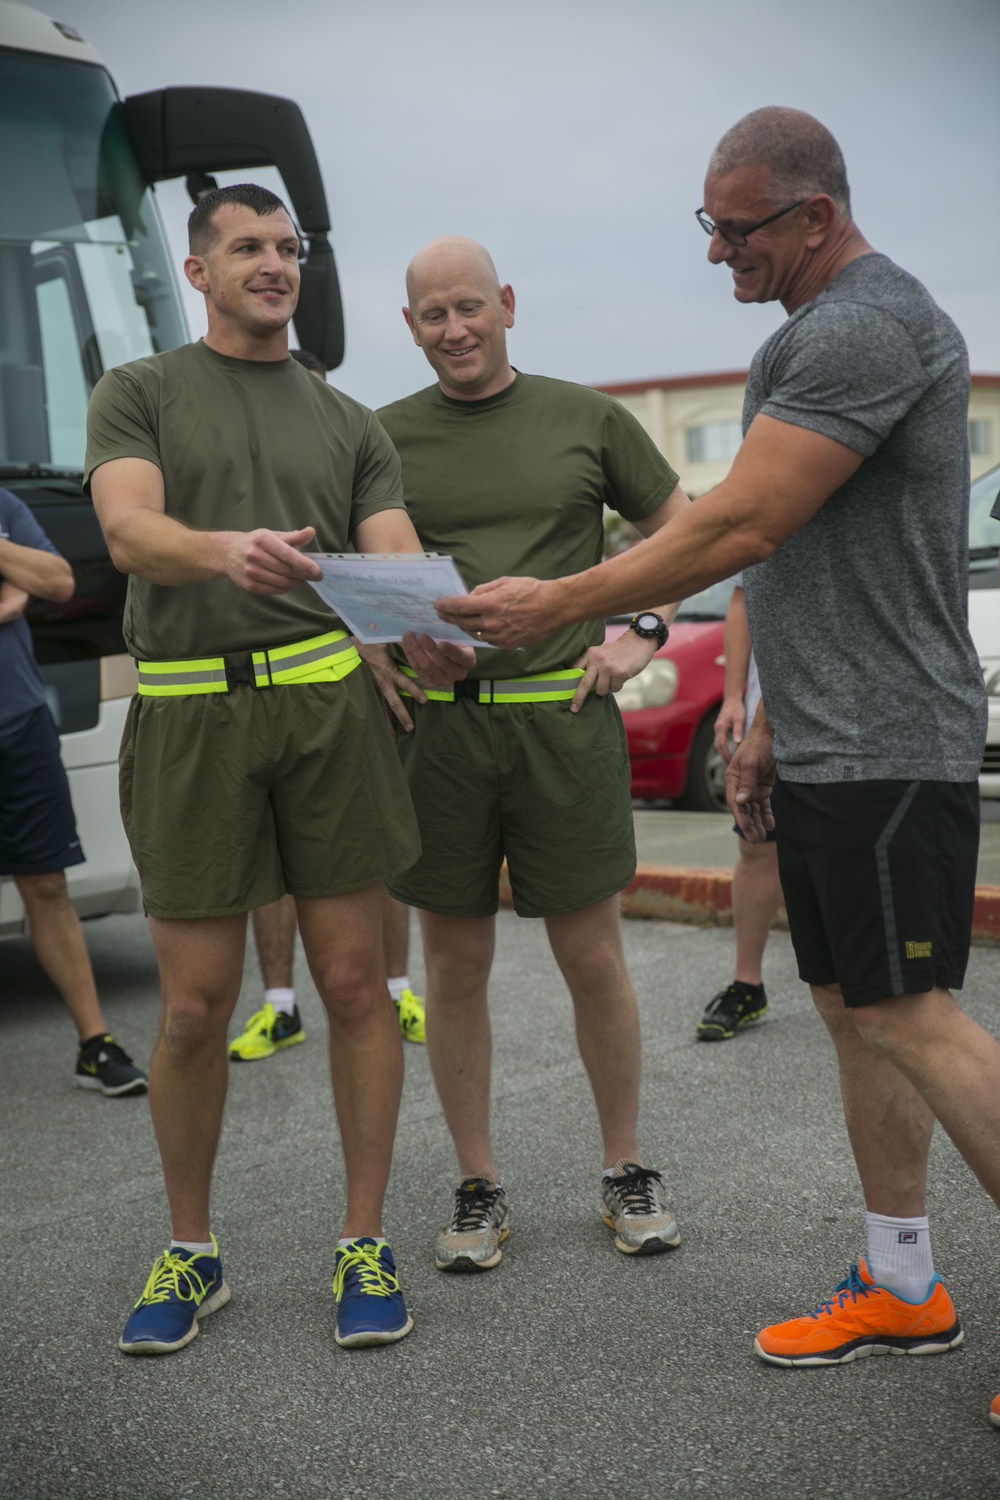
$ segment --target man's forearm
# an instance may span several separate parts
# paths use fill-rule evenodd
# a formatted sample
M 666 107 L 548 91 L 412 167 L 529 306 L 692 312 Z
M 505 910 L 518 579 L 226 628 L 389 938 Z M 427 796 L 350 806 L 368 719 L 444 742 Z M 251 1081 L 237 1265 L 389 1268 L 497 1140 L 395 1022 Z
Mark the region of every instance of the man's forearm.
M 64 558 L 40 548 L 23 546 L 6 539 L 0 539 L 0 576 L 31 596 L 56 602 L 64 602 L 72 596 L 75 586 L 72 570 Z
M 560 625 L 652 608 L 664 599 L 681 600 L 763 558 L 770 554 L 772 547 L 753 523 L 737 524 L 723 496 L 716 493 L 692 504 L 666 527 L 636 547 L 585 572 L 549 584 Z
M 174 519 L 152 509 L 133 509 L 104 530 L 115 568 L 163 586 L 179 586 L 226 576 L 225 559 L 237 533 L 193 530 Z
M 0 581 L 0 624 L 5 624 L 19 617 L 24 611 L 30 601 L 30 595 L 24 590 L 19 588 L 9 580 L 4 579 Z

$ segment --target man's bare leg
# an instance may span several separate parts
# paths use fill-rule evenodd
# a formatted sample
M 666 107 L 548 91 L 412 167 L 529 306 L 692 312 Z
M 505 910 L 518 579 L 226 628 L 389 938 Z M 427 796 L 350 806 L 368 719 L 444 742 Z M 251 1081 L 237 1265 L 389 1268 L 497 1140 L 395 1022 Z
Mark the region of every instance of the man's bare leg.
M 79 918 L 69 899 L 65 871 L 15 877 L 15 884 L 25 906 L 33 947 L 40 964 L 62 997 L 77 1029 L 81 1042 L 106 1033 L 107 1028 L 98 997 L 94 977 Z
M 386 892 L 383 913 L 383 949 L 387 975 L 391 978 L 408 975 L 409 929 L 410 907 L 397 901 Z
M 762 983 L 762 962 L 772 923 L 782 898 L 777 861 L 777 846 L 773 843 L 750 844 L 741 837 L 738 842 L 738 855 L 733 875 L 732 888 L 733 923 L 736 942 L 736 961 L 734 979 L 755 986 Z
M 499 1181 L 490 1136 L 492 1042 L 487 993 L 495 946 L 495 917 L 461 918 L 420 911 L 427 979 L 428 1050 L 435 1084 L 456 1150 L 461 1178 L 480 1176 Z
M 162 1163 L 175 1240 L 205 1242 L 210 1238 L 209 1206 L 212 1169 L 218 1145 L 228 1080 L 226 1033 L 242 981 L 247 916 L 243 914 L 222 918 L 181 920 L 149 919 L 160 970 L 162 997 L 161 1023 L 151 1062 L 149 1085 L 150 1109 Z
M 938 987 L 928 993 L 895 997 L 875 1005 L 853 1008 L 850 1013 L 859 1035 L 881 1059 L 893 1065 L 919 1095 L 926 1111 L 936 1117 L 984 1188 L 1000 1207 L 1000 1043 L 962 1010 L 948 990 Z
M 278 989 L 292 989 L 293 983 L 294 947 L 297 926 L 295 899 L 286 893 L 276 901 L 254 910 L 252 914 L 253 928 L 265 990 Z
M 386 982 L 381 939 L 383 888 L 379 886 L 336 898 L 297 898 L 299 927 L 311 973 L 326 1009 L 329 1027 L 331 1077 L 347 1177 L 347 1210 L 341 1237 L 381 1236 L 384 1195 L 390 1170 L 403 1078 L 402 1043 L 393 1008 L 386 1003 Z
M 889 1057 L 874 1048 L 856 1026 L 855 1011 L 845 1006 L 839 988 L 812 986 L 813 999 L 836 1047 L 846 1125 L 868 1212 L 894 1217 L 913 1218 L 924 1216 L 928 1154 L 935 1118 L 929 1106 Z
M 572 996 L 580 1055 L 589 1078 L 602 1131 L 605 1169 L 621 1160 L 639 1162 L 637 1132 L 641 1062 L 641 1038 L 637 1002 L 624 957 L 620 923 L 620 898 L 616 896 L 580 911 L 544 919 L 552 950 Z

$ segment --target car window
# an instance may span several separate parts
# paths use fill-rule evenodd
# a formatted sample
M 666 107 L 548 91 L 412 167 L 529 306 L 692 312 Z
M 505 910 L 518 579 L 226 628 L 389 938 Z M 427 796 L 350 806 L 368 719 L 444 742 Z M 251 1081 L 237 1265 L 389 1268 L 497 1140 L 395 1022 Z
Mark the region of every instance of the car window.
M 677 616 L 678 621 L 693 620 L 724 620 L 733 588 L 733 581 L 728 579 L 713 585 L 686 599 L 681 606 Z
M 983 475 L 972 484 L 970 494 L 969 537 L 970 550 L 975 551 L 982 548 L 991 548 L 995 553 L 1000 545 L 1000 521 L 991 517 L 990 512 L 1000 493 L 1000 467 L 996 467 Z

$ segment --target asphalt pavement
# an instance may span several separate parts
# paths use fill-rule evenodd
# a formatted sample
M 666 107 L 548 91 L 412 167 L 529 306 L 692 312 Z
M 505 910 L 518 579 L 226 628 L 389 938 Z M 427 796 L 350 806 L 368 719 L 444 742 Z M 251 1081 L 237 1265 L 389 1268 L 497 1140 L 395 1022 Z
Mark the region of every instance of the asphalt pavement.
M 449 1213 L 456 1172 L 422 1048 L 406 1046 L 406 1085 L 386 1223 L 415 1320 L 414 1334 L 393 1348 L 346 1353 L 335 1346 L 330 1283 L 344 1189 L 317 996 L 298 963 L 308 1042 L 266 1062 L 234 1068 L 217 1174 L 215 1223 L 233 1296 L 185 1352 L 156 1360 L 120 1356 L 115 1339 L 169 1231 L 146 1099 L 109 1100 L 70 1087 L 74 1047 L 67 1017 L 22 939 L 0 947 L 0 1075 L 4 1104 L 0 1493 L 8 1500 L 363 1500 L 609 1500 L 659 1500 L 668 1495 L 747 1500 L 834 1496 L 857 1500 L 984 1500 L 1000 1492 L 1000 1435 L 985 1418 L 1000 1381 L 996 1296 L 1000 1255 L 995 1212 L 944 1137 L 934 1140 L 930 1207 L 936 1256 L 968 1331 L 964 1347 L 944 1357 L 865 1360 L 834 1370 L 782 1371 L 756 1361 L 750 1345 L 758 1327 L 815 1306 L 863 1249 L 863 1213 L 844 1133 L 831 1051 L 794 969 L 787 935 L 774 933 L 765 962 L 771 1018 L 727 1044 L 696 1044 L 693 1029 L 707 998 L 730 977 L 732 932 L 646 920 L 624 925 L 645 1031 L 642 1133 L 646 1158 L 661 1166 L 684 1241 L 676 1252 L 635 1262 L 617 1253 L 597 1211 L 600 1140 L 573 1037 L 570 1005 L 539 924 L 501 912 L 494 983 L 495 1133 L 515 1226 L 498 1269 L 477 1277 L 446 1277 L 433 1268 L 433 1238 Z M 138 1059 L 146 1060 L 156 1030 L 157 976 L 143 919 L 124 916 L 87 924 L 88 939 L 111 1027 Z M 1000 952 L 975 949 L 964 1003 L 994 1030 Z M 260 1005 L 259 972 L 249 957 L 238 1018 Z M 673 815 L 663 815 L 671 840 L 683 834 Z

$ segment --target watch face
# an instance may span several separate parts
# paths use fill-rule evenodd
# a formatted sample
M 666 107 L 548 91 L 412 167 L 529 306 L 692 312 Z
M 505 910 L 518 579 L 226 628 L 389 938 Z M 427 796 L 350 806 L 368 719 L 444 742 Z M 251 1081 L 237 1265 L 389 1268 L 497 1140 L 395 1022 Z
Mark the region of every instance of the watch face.
M 659 617 L 653 613 L 641 613 L 636 618 L 636 623 L 641 629 L 653 632 L 657 631 L 661 623 Z

